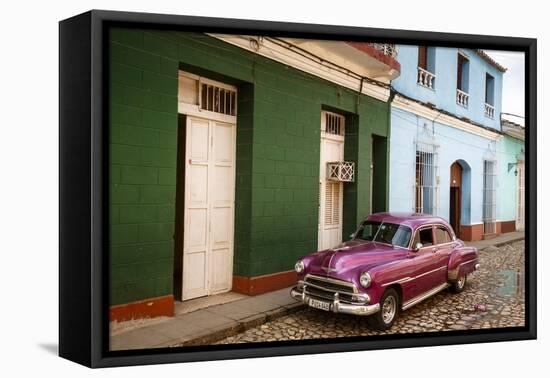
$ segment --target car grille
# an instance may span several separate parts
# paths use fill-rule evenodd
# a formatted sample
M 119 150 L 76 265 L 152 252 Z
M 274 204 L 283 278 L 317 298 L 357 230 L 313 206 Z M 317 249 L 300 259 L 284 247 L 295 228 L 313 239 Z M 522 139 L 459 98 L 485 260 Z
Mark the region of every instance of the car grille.
M 322 299 L 332 301 L 335 299 L 335 293 L 338 293 L 338 297 L 340 301 L 348 303 L 358 303 L 358 301 L 353 299 L 353 294 L 357 293 L 357 289 L 353 283 L 312 275 L 306 275 L 304 283 L 306 293 L 310 296 L 318 299 Z

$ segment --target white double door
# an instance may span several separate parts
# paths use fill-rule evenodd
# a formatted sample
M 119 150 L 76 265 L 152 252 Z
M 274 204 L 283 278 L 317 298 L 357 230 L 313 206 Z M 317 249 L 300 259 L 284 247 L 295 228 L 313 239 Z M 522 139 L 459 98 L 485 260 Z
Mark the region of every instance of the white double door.
M 182 300 L 230 291 L 232 284 L 234 216 L 236 128 L 234 124 L 190 116 L 186 116 L 185 191 Z
M 320 178 L 319 201 L 318 243 L 318 249 L 322 250 L 334 247 L 342 242 L 342 221 L 343 199 L 343 182 L 327 180 L 327 162 L 344 161 L 344 136 L 331 134 L 321 130 L 320 161 Z

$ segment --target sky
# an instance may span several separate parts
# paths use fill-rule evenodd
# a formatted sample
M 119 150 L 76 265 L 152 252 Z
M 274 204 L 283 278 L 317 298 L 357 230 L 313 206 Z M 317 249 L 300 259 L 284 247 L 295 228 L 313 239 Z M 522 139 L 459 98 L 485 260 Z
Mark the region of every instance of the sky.
M 525 64 L 524 53 L 519 52 L 499 51 L 493 51 L 485 50 L 488 55 L 507 69 L 503 76 L 503 101 L 502 112 L 515 114 L 524 117 L 525 88 Z M 503 115 L 503 117 L 524 125 L 524 120 L 520 118 Z

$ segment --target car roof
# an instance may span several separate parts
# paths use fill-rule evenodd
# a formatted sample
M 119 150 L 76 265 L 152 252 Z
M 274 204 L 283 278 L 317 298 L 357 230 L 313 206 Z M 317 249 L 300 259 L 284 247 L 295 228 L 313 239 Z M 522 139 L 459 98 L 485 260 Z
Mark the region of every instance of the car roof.
M 419 227 L 426 224 L 440 223 L 452 229 L 446 220 L 440 217 L 432 215 L 419 213 L 393 212 L 387 212 L 383 213 L 377 213 L 369 215 L 366 219 L 370 221 L 385 222 L 400 224 L 408 226 L 415 230 Z

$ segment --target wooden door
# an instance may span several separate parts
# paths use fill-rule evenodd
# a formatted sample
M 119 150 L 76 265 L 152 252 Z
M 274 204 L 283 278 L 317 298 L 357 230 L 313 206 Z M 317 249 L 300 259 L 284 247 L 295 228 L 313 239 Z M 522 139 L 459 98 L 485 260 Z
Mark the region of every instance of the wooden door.
M 458 238 L 460 236 L 461 212 L 462 176 L 462 168 L 458 162 L 454 162 L 451 166 L 450 171 L 450 192 L 449 215 L 449 222 Z
M 182 300 L 189 299 L 230 290 L 232 277 L 234 205 L 235 175 L 235 125 L 228 123 L 191 116 L 187 116 L 186 125 L 185 192 L 184 227 L 182 290 Z

